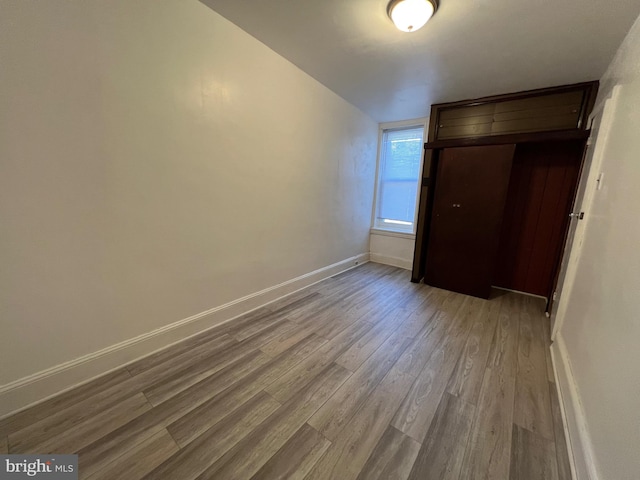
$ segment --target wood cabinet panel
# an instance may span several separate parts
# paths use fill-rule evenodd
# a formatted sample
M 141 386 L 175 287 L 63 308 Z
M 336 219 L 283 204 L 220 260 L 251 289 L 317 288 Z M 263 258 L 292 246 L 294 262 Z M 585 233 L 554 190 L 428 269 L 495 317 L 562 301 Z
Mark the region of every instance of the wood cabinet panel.
M 540 108 L 549 107 L 555 107 L 565 105 L 575 105 L 580 106 L 583 101 L 587 90 L 580 88 L 574 91 L 552 94 L 543 94 L 533 95 L 527 98 L 508 100 L 496 103 L 494 113 L 500 113 L 518 111 L 527 111 Z
M 469 147 L 444 149 L 438 163 L 437 178 L 425 275 L 425 282 L 433 286 L 488 299 L 491 289 L 491 283 L 500 236 L 500 231 L 515 145 L 500 145 L 499 146 Z
M 561 259 L 563 240 L 566 234 L 568 211 L 575 192 L 584 146 L 589 134 L 589 118 L 598 90 L 598 82 L 594 81 L 449 103 L 432 105 L 425 157 L 437 159 L 429 176 L 428 189 L 424 183 L 421 193 L 413 267 L 411 281 L 418 282 L 424 277 L 425 282 L 451 290 L 483 296 L 479 291 L 463 290 L 456 283 L 473 283 L 464 264 L 473 265 L 480 283 L 494 267 L 493 285 L 548 296 Z M 511 174 L 501 230 L 497 262 L 489 266 L 486 254 L 474 244 L 473 232 L 467 240 L 468 248 L 452 260 L 456 267 L 444 272 L 434 272 L 433 266 L 439 264 L 442 251 L 445 257 L 452 252 L 440 249 L 448 242 L 451 248 L 464 242 L 455 231 L 448 238 L 442 234 L 441 220 L 436 217 L 437 192 L 442 185 L 443 161 L 450 164 L 448 151 L 516 144 L 519 155 L 538 157 L 515 163 Z M 477 186 L 458 183 L 457 188 L 465 193 L 472 193 Z M 564 165 L 557 157 L 568 154 L 570 166 Z M 547 151 L 535 153 L 536 145 L 546 144 Z M 478 172 L 478 184 L 485 178 Z M 480 244 L 487 239 L 480 238 Z
M 430 141 L 468 138 L 516 133 L 540 132 L 558 130 L 578 129 L 582 127 L 594 95 L 595 83 L 527 92 L 506 96 L 495 97 L 444 105 L 436 105 L 431 109 L 435 124 L 430 129 Z
M 578 117 L 577 114 L 564 115 L 549 117 L 537 117 L 499 122 L 495 122 L 491 124 L 491 135 L 498 135 L 512 133 L 536 132 L 554 130 L 562 130 L 575 128 Z
M 576 185 L 585 142 L 549 142 L 547 143 L 518 145 L 514 158 L 506 204 L 497 262 L 494 285 L 547 297 L 550 293 L 568 220 L 568 215 Z
M 490 135 L 492 134 L 492 127 L 493 123 L 477 123 L 468 125 L 452 126 L 451 127 L 445 126 L 439 128 L 439 138 L 443 139 L 462 138 L 466 137 Z
M 488 103 L 486 104 L 445 108 L 442 109 L 439 115 L 440 120 L 443 121 L 461 118 L 482 116 L 489 115 L 493 115 L 495 111 L 495 103 Z

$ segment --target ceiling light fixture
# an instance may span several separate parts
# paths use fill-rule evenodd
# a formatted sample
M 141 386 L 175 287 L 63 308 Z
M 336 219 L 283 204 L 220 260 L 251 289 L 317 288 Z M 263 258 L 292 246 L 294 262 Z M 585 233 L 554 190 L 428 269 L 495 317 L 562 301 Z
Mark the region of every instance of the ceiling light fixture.
M 404 32 L 415 32 L 427 23 L 435 12 L 438 6 L 437 0 L 391 0 L 387 9 L 387 13 L 397 28 Z

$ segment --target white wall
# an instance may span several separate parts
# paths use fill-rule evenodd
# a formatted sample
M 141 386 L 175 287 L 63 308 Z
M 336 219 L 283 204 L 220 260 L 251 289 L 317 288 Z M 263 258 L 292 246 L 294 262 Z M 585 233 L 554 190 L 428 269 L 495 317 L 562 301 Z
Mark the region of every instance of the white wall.
M 378 126 L 367 116 L 197 0 L 120 0 L 98 1 L 48 0 L 0 0 L 0 210 L 2 266 L 0 273 L 0 385 L 7 384 L 165 326 L 185 318 L 368 251 Z
M 569 412 L 570 437 L 574 446 L 578 445 L 576 468 L 580 478 L 594 478 L 617 480 L 637 480 L 640 472 L 640 190 L 640 18 L 631 30 L 602 81 L 600 99 L 606 98 L 616 84 L 620 89 L 612 126 L 603 156 L 603 188 L 595 192 L 592 208 L 587 213 L 588 222 L 575 282 L 569 298 L 569 304 L 554 347 L 554 360 L 559 371 L 564 372 L 560 377 L 562 393 Z
M 372 230 L 370 237 L 370 257 L 371 261 L 395 266 L 409 270 L 412 270 L 415 239 L 414 235 L 391 232 Z

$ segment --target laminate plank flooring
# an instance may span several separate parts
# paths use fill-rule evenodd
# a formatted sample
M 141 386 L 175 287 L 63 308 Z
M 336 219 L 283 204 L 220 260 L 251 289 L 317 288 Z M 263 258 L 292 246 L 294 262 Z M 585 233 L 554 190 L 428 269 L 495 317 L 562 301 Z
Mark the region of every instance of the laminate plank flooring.
M 531 302 L 534 300 L 530 297 L 524 300 L 524 308 L 520 315 L 519 343 L 518 354 L 518 373 L 516 381 L 516 393 L 514 411 L 514 423 L 548 439 L 554 439 L 553 421 L 548 384 L 545 352 L 548 343 L 544 340 L 543 324 L 532 315 Z
M 392 426 L 388 426 L 387 429 L 381 438 L 362 469 L 358 475 L 357 480 L 403 480 L 407 478 L 422 445 L 415 441 Z
M 511 465 L 509 480 L 557 480 L 558 476 L 555 443 L 514 423 L 513 427 Z
M 302 480 L 310 470 L 330 446 L 331 442 L 318 432 L 307 424 L 304 424 L 287 442 L 252 478 L 252 480 L 267 479 L 275 479 Z
M 565 435 L 558 397 L 554 384 L 550 382 L 549 386 L 550 390 L 554 429 L 555 431 L 555 437 L 554 437 L 557 455 L 558 469 L 558 476 L 559 480 L 571 480 L 572 478 Z
M 418 480 L 429 478 L 444 480 L 457 480 L 459 476 L 475 411 L 475 407 L 462 399 L 448 393 L 444 393 L 435 416 L 413 466 L 409 479 Z
M 570 479 L 569 462 L 549 354 L 549 326 L 541 302 L 515 293 L 496 292 L 495 298 L 487 301 L 409 282 L 410 272 L 370 262 L 309 287 L 147 357 L 0 421 L 0 453 L 78 453 L 80 478 L 94 480 L 122 478 L 176 480 L 204 479 L 245 480 L 289 479 L 394 480 L 421 479 Z
M 482 384 L 475 417 L 466 451 L 460 478 L 467 480 L 502 480 L 508 478 L 510 465 L 511 441 L 517 367 L 517 358 L 519 323 L 518 309 L 520 305 L 516 302 L 523 298 L 510 295 L 503 299 L 502 306 L 490 348 L 489 357 Z
M 165 429 L 161 431 L 138 444 L 124 455 L 104 468 L 100 470 L 90 477 L 90 480 L 108 480 L 130 478 L 141 478 L 156 466 L 162 463 L 166 458 L 170 457 L 179 452 L 179 447 Z M 141 463 L 140 459 L 145 459 Z

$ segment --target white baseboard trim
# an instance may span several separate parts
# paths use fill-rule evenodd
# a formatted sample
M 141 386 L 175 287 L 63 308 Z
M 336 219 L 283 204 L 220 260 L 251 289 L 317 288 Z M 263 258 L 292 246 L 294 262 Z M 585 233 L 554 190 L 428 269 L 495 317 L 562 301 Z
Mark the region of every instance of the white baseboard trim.
M 412 260 L 409 260 L 398 257 L 383 255 L 374 253 L 370 253 L 370 260 L 371 262 L 383 264 L 397 267 L 402 268 L 406 270 L 412 270 Z
M 144 334 L 20 379 L 0 387 L 0 419 L 4 418 L 111 372 L 143 357 L 163 349 L 216 326 L 233 320 L 238 317 L 332 276 L 369 261 L 369 253 L 363 253 L 308 273 L 282 283 L 186 318 Z
M 568 353 L 562 335 L 558 333 L 554 342 L 551 347 L 551 354 L 554 373 L 559 399 L 571 468 L 572 478 L 576 480 L 599 480 L 592 447 L 585 416 L 578 391 L 572 371 Z

